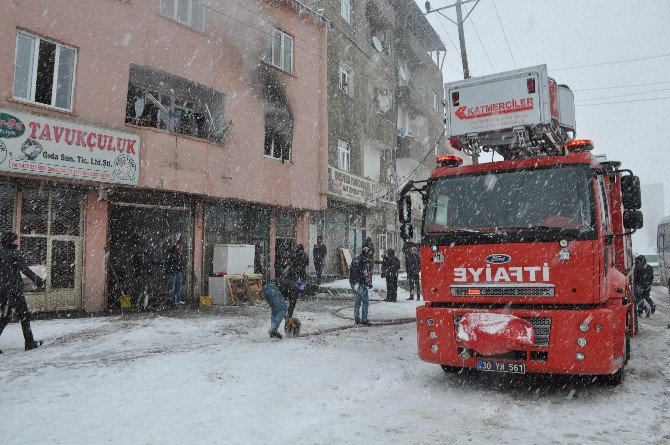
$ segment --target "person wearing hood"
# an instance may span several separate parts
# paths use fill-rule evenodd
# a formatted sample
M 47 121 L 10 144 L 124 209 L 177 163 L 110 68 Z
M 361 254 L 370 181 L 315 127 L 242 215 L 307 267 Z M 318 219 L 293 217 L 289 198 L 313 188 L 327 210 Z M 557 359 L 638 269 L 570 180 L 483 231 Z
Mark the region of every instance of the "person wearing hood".
M 20 321 L 25 342 L 25 350 L 31 350 L 40 346 L 44 343 L 34 339 L 30 324 L 30 317 L 25 297 L 23 293 L 23 284 L 22 273 L 37 285 L 39 291 L 44 289 L 44 280 L 35 274 L 27 265 L 19 248 L 19 238 L 17 234 L 12 232 L 4 232 L 0 238 L 0 335 L 11 320 L 12 312 L 16 311 Z
M 650 296 L 651 287 L 654 279 L 653 268 L 646 263 L 646 259 L 643 255 L 639 255 L 635 258 L 634 265 L 634 291 L 637 309 L 640 313 L 645 312 L 647 318 L 654 313 L 656 308 L 654 303 Z M 645 300 L 649 305 L 648 309 L 645 304 Z

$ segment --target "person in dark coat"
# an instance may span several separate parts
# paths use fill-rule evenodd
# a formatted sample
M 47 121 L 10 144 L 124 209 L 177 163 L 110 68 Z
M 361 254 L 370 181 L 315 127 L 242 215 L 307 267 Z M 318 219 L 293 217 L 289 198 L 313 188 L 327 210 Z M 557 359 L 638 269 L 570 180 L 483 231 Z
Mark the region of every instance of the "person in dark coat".
M 186 262 L 184 252 L 184 244 L 182 239 L 179 239 L 167 252 L 165 262 L 165 272 L 169 278 L 169 293 L 173 296 L 175 305 L 181 305 L 186 303 L 183 300 L 182 290 L 184 279 L 185 264 Z
M 416 288 L 417 296 L 417 300 L 421 300 L 420 275 L 420 261 L 419 246 L 411 242 L 406 242 L 402 249 L 405 256 L 405 263 L 410 294 L 409 300 L 414 300 L 414 288 Z
M 11 320 L 12 312 L 16 311 L 21 323 L 25 344 L 25 350 L 30 350 L 41 346 L 44 342 L 35 340 L 31 329 L 29 312 L 23 290 L 23 284 L 22 273 L 37 285 L 38 289 L 43 290 L 45 285 L 44 280 L 35 274 L 26 264 L 22 253 L 18 250 L 19 242 L 19 236 L 12 232 L 5 232 L 0 237 L 0 335 Z
M 141 301 L 144 291 L 151 286 L 151 278 L 153 274 L 153 267 L 162 264 L 156 260 L 150 252 L 149 245 L 145 242 L 142 249 L 138 251 L 132 256 L 131 261 L 133 269 L 134 280 L 133 287 L 133 293 L 138 305 L 145 309 L 149 301 Z
M 643 255 L 639 255 L 635 258 L 634 269 L 634 291 L 637 309 L 639 313 L 645 312 L 647 318 L 654 313 L 656 308 L 654 303 L 650 296 L 651 289 L 654 279 L 653 268 L 646 263 L 646 259 Z M 649 303 L 649 307 L 646 306 L 645 302 Z
M 299 278 L 299 273 L 296 260 L 295 259 L 295 255 L 288 255 L 284 260 L 279 276 L 277 280 L 277 285 L 285 299 L 289 300 L 289 305 L 287 315 L 289 318 L 293 317 L 293 313 L 299 296 L 299 291 L 297 285 Z
M 262 255 L 263 254 L 262 247 L 259 245 L 255 245 L 254 260 L 254 273 L 257 274 L 263 274 Z
M 313 251 L 312 251 L 315 270 L 316 271 L 317 285 L 321 284 L 323 269 L 325 263 L 325 259 L 327 255 L 327 250 L 326 246 L 323 242 L 322 236 L 317 236 L 317 243 L 313 247 Z
M 400 268 L 400 260 L 396 257 L 393 249 L 388 249 L 382 263 L 382 267 L 383 273 L 386 279 L 387 293 L 385 301 L 392 302 L 396 302 L 397 300 L 398 275 Z
M 371 260 L 374 260 L 375 247 L 371 237 L 367 237 L 364 242 L 363 247 L 363 248 L 367 248 L 368 252 L 368 255 Z
M 363 247 L 360 255 L 353 259 L 349 271 L 349 279 L 350 285 L 354 293 L 355 300 L 354 309 L 354 318 L 355 324 L 371 325 L 368 319 L 368 314 L 369 298 L 368 289 L 372 287 L 372 283 L 373 263 L 370 256 L 370 252 L 367 247 Z M 362 309 L 359 316 L 359 311 L 362 305 Z
M 307 278 L 307 268 L 309 264 L 309 258 L 307 253 L 306 253 L 303 245 L 299 244 L 296 248 L 296 251 L 293 259 L 294 263 L 295 271 L 299 280 L 306 282 Z

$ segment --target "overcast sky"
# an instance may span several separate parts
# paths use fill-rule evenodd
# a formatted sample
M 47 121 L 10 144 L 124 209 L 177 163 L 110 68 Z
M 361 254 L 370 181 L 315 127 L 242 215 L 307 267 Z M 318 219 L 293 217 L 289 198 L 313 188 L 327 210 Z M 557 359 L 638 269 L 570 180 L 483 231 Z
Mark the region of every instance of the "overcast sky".
M 639 175 L 643 184 L 664 183 L 665 215 L 670 212 L 670 56 L 625 63 L 561 70 L 565 68 L 670 54 L 670 0 L 481 0 L 466 22 L 465 35 L 471 77 L 546 63 L 550 74 L 557 82 L 569 85 L 575 93 L 578 137 L 594 139 L 596 153 L 605 153 L 609 159 L 618 160 Z M 433 13 L 428 17 L 449 51 L 443 70 L 445 83 L 462 78 L 457 28 L 453 23 Z M 453 4 L 454 0 L 431 0 L 432 9 Z M 595 90 L 590 89 L 655 83 L 666 82 L 653 85 Z M 454 8 L 443 12 L 455 20 Z M 625 102 L 603 105 L 592 105 L 606 102 Z M 424 12 L 424 1 L 416 0 Z M 509 42 L 510 54 L 500 22 Z M 463 5 L 466 12 L 474 3 Z

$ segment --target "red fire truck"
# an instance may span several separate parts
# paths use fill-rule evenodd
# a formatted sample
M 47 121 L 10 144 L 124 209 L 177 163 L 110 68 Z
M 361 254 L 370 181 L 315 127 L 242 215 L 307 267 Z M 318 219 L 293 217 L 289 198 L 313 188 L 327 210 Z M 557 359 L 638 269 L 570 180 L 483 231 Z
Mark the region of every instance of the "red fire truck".
M 438 156 L 438 166 L 428 181 L 410 182 L 401 191 L 399 206 L 402 236 L 406 241 L 414 238 L 411 223 L 412 197 L 422 196 L 423 224 L 421 231 L 421 278 L 425 304 L 417 308 L 418 349 L 421 360 L 441 365 L 446 372 L 469 368 L 492 372 L 602 375 L 609 383 L 621 382 L 630 352 L 630 339 L 636 330 L 632 277 L 631 233 L 642 226 L 639 179 L 617 162 L 598 160 L 592 153 L 592 141 L 574 139 L 574 121 L 568 126 L 559 119 L 562 112 L 552 100 L 552 82 L 543 66 L 447 84 L 449 134 L 453 146 L 474 153 L 488 150 L 499 154 L 504 160 L 465 166 L 459 156 Z M 473 120 L 478 132 L 458 127 L 464 117 Z M 478 84 L 496 97 L 492 99 L 478 90 Z M 570 100 L 563 100 L 563 107 L 575 107 Z

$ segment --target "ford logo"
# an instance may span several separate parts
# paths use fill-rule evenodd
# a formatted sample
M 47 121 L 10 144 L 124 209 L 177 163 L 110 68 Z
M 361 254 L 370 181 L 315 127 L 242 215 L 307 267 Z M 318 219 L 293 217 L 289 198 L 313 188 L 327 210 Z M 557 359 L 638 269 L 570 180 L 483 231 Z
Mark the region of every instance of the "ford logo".
M 507 263 L 511 261 L 511 256 L 504 254 L 493 254 L 486 257 L 486 261 L 487 263 L 496 264 L 502 264 Z

